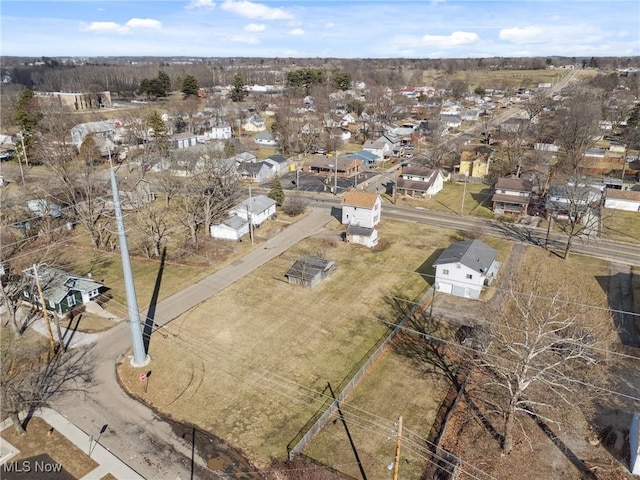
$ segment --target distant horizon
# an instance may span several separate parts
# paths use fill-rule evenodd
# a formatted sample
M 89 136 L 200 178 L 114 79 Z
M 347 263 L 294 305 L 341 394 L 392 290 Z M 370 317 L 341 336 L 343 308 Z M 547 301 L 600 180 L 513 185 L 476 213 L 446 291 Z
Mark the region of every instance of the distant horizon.
M 640 56 L 640 3 L 635 0 L 569 0 L 555 1 L 533 0 L 490 1 L 482 0 L 401 0 L 390 2 L 371 0 L 288 0 L 255 2 L 247 0 L 174 0 L 158 1 L 80 0 L 74 1 L 2 0 L 0 55 L 15 57 L 143 57 L 230 58 L 441 59 L 559 57 L 569 58 L 612 57 L 620 58 Z

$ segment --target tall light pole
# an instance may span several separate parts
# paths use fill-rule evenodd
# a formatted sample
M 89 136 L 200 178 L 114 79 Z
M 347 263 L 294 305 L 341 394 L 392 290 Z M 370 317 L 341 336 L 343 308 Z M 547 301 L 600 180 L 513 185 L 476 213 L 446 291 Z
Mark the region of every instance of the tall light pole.
M 463 216 L 464 216 L 464 207 L 466 192 L 466 187 L 468 180 L 468 172 L 466 172 L 465 175 L 463 191 L 461 206 L 461 211 L 460 215 Z
M 115 171 L 112 164 L 110 170 L 110 175 L 115 215 L 117 227 L 122 265 L 125 284 L 129 321 L 130 325 L 133 349 L 133 355 L 130 359 L 131 365 L 135 368 L 139 368 L 148 365 L 151 359 L 145 350 L 139 314 L 135 289 L 129 254 L 126 235 Z M 109 159 L 111 164 L 111 152 L 109 148 Z

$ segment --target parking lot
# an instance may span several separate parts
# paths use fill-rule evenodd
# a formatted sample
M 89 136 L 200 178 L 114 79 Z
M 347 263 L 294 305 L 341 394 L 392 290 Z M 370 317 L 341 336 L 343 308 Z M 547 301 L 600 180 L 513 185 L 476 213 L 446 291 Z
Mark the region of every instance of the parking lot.
M 290 172 L 280 177 L 282 185 L 285 190 L 295 190 L 296 188 L 301 191 L 317 193 L 326 192 L 331 192 L 333 188 L 335 179 L 331 176 L 307 172 Z M 338 193 L 342 193 L 350 188 L 354 188 L 379 174 L 374 171 L 365 171 L 348 178 L 337 177 L 337 187 Z M 296 186 L 296 176 L 300 184 Z

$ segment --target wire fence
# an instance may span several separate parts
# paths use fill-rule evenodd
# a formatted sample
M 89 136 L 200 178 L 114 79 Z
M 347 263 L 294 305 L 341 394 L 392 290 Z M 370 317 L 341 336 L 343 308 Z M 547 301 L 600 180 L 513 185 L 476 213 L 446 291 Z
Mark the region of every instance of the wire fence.
M 411 311 L 407 313 L 386 338 L 377 346 L 360 366 L 349 380 L 349 376 L 338 386 L 339 393 L 334 399 L 328 398 L 325 403 L 303 427 L 287 446 L 288 459 L 292 461 L 294 457 L 301 452 L 312 439 L 324 426 L 337 411 L 340 404 L 348 396 L 358 383 L 375 363 L 409 320 L 414 316 L 416 312 L 422 309 L 432 300 L 434 291 L 431 286 L 415 305 Z

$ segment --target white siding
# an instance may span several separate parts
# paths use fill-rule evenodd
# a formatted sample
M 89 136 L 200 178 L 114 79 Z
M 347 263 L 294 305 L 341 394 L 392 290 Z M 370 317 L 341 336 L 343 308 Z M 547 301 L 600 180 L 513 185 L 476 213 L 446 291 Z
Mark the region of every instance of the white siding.
M 342 225 L 355 225 L 370 228 L 376 227 L 380 220 L 380 214 L 381 208 L 380 199 L 378 198 L 373 208 L 373 209 L 343 205 L 342 210 Z
M 436 274 L 435 283 L 436 291 L 440 291 L 460 296 L 471 298 L 478 298 L 484 284 L 485 276 L 461 264 L 453 263 L 449 264 L 436 265 Z M 467 278 L 470 274 L 471 278 Z
M 605 201 L 605 208 L 615 209 L 620 210 L 636 212 L 640 212 L 640 201 L 618 199 L 606 198 Z
M 222 224 L 218 224 L 210 226 L 210 233 L 213 238 L 221 239 L 238 241 L 242 236 L 246 235 L 249 231 L 248 224 L 244 225 L 239 231 L 233 229 L 226 225 Z

